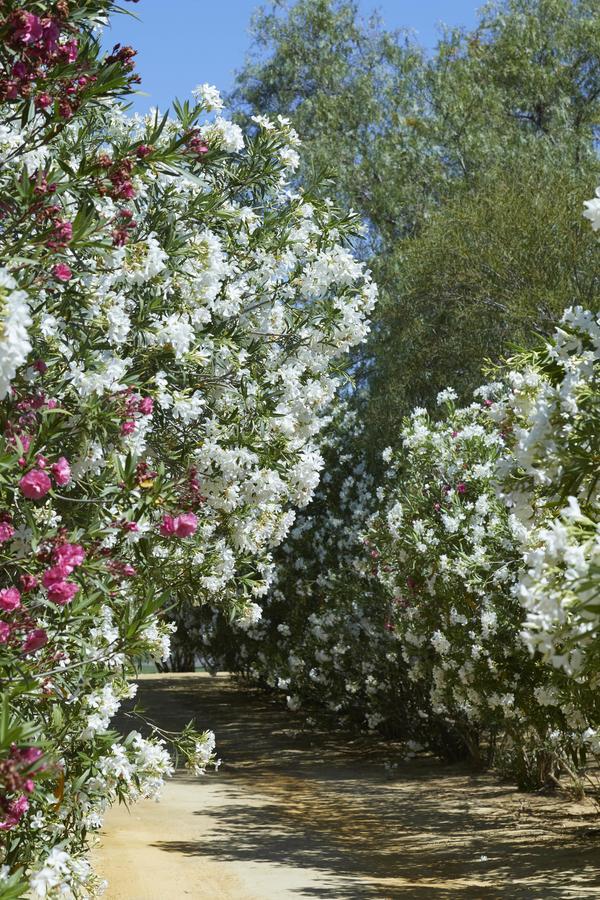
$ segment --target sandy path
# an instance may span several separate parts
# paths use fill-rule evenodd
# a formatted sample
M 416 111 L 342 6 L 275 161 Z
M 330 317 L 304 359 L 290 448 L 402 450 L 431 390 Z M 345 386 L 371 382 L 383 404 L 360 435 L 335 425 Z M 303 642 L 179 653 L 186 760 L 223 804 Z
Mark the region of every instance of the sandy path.
M 387 780 L 384 763 L 395 756 L 393 745 L 342 734 L 302 734 L 296 720 L 265 696 L 240 686 L 226 676 L 148 676 L 142 679 L 140 695 L 149 715 L 166 727 L 180 727 L 195 716 L 198 726 L 214 727 L 225 764 L 218 774 L 195 780 L 182 771 L 168 785 L 160 803 L 143 802 L 128 812 L 121 807 L 109 813 L 95 865 L 110 884 L 106 900 L 275 900 L 306 897 L 345 900 L 360 898 L 439 900 L 511 898 L 600 898 L 600 825 L 591 806 L 520 793 L 491 776 L 470 774 L 466 769 L 426 760 L 400 764 L 393 779 Z

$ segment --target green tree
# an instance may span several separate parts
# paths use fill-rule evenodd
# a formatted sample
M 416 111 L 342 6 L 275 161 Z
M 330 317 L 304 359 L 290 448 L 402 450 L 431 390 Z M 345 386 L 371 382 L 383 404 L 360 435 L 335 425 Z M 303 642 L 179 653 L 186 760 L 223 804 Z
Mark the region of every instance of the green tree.
M 430 59 L 404 32 L 386 32 L 379 17 L 361 20 L 354 0 L 299 0 L 293 5 L 279 1 L 259 9 L 253 20 L 254 48 L 238 78 L 234 98 L 240 113 L 288 114 L 304 142 L 305 162 L 299 181 L 309 183 L 314 170 L 335 169 L 335 190 L 363 216 L 367 231 L 362 252 L 368 256 L 383 295 L 370 342 L 357 363 L 357 377 L 368 390 L 361 393 L 371 446 L 377 450 L 394 440 L 402 416 L 415 403 L 430 405 L 439 389 L 450 381 L 464 397 L 476 385 L 483 360 L 500 358 L 514 340 L 527 344 L 539 331 L 547 332 L 566 303 L 592 303 L 596 287 L 588 231 L 578 226 L 582 199 L 589 195 L 599 171 L 595 144 L 600 120 L 600 9 L 594 0 L 515 0 L 487 5 L 475 30 L 447 29 Z M 545 240 L 550 221 L 556 240 Z

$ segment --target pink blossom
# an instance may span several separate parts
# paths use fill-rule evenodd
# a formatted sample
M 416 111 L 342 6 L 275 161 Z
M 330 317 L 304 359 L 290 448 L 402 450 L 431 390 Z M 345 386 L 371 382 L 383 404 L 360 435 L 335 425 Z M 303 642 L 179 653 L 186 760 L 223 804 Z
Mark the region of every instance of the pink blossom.
M 47 467 L 48 461 L 43 455 L 39 454 L 36 458 L 36 462 L 37 466 L 41 469 L 45 469 Z
M 0 644 L 6 643 L 10 637 L 11 629 L 10 625 L 4 621 L 0 620 Z
M 3 543 L 11 539 L 14 534 L 15 529 L 10 523 L 6 522 L 0 522 L 0 543 Z
M 457 485 L 456 489 L 458 494 L 465 494 L 467 491 L 467 486 L 465 483 L 461 482 Z
M 24 574 L 20 576 L 20 580 L 23 592 L 26 593 L 31 591 L 38 587 L 39 582 L 35 576 L 28 574 Z
M 196 532 L 198 525 L 198 519 L 196 515 L 192 513 L 185 513 L 176 517 L 173 522 L 175 534 L 179 537 L 187 537 L 192 535 Z
M 39 109 L 43 110 L 50 106 L 52 102 L 52 98 L 47 92 L 43 92 L 35 98 L 35 106 Z
M 31 747 L 17 748 L 16 753 L 18 756 L 18 761 L 28 766 L 32 765 L 40 759 L 43 755 L 43 752 L 39 747 Z
M 20 607 L 21 603 L 21 596 L 19 590 L 13 587 L 0 590 L 0 608 L 6 611 L 12 611 Z
M 78 43 L 76 39 L 71 39 L 58 48 L 61 56 L 66 59 L 67 62 L 72 63 L 77 59 L 78 53 Z
M 192 513 L 184 513 L 176 517 L 169 515 L 164 515 L 160 529 L 160 533 L 164 536 L 168 537 L 174 535 L 182 538 L 190 536 L 196 532 L 198 524 L 198 520 L 196 515 Z
M 70 267 L 65 263 L 58 263 L 52 268 L 52 273 L 57 280 L 64 282 L 68 282 L 72 277 L 72 271 Z
M 154 403 L 152 397 L 144 397 L 140 402 L 139 407 L 139 411 L 144 415 L 151 415 L 153 411 Z
M 60 30 L 56 22 L 49 18 L 43 18 L 41 22 L 43 30 L 43 44 L 47 51 L 54 52 L 57 47 L 57 42 L 60 34 Z
M 82 564 L 86 555 L 84 549 L 79 545 L 65 543 L 56 547 L 53 554 L 53 558 L 56 563 L 69 568 L 70 573 L 74 568 Z
M 27 453 L 31 445 L 31 436 L 25 433 L 21 433 L 23 434 L 18 435 L 18 439 L 20 442 L 24 452 Z
M 131 420 L 125 420 L 121 425 L 121 433 L 125 435 L 132 434 L 135 430 L 135 422 Z
M 0 821 L 0 830 L 6 831 L 15 827 L 19 822 L 24 813 L 29 809 L 29 803 L 26 797 L 23 795 L 9 803 L 6 818 L 2 821 Z
M 173 516 L 169 515 L 164 515 L 160 528 L 160 534 L 166 537 L 171 536 L 175 533 L 175 520 Z
M 43 573 L 42 578 L 42 583 L 44 587 L 49 588 L 54 584 L 62 581 L 73 572 L 74 566 L 61 562 L 60 563 L 50 568 Z
M 51 471 L 57 485 L 62 487 L 70 483 L 71 477 L 71 469 L 68 460 L 64 457 L 60 457 L 51 467 Z
M 19 10 L 12 14 L 10 21 L 12 28 L 12 32 L 11 37 L 14 42 L 24 45 L 32 44 L 38 41 L 42 35 L 42 26 L 40 18 L 36 15 L 23 10 Z
M 33 469 L 20 479 L 19 486 L 22 493 L 27 499 L 36 500 L 45 496 L 50 490 L 52 486 L 50 479 L 46 473 L 41 470 Z
M 54 603 L 61 606 L 69 604 L 72 600 L 74 596 L 79 590 L 79 586 L 73 582 L 63 581 L 58 581 L 51 584 L 48 588 L 48 598 Z
M 33 653 L 45 646 L 48 641 L 48 637 L 46 631 L 42 629 L 32 629 L 27 635 L 22 647 L 23 653 Z

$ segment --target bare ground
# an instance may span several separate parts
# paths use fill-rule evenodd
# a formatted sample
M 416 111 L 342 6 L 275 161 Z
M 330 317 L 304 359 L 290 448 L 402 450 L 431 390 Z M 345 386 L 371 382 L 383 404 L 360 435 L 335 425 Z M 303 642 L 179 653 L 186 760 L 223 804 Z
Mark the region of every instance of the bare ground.
M 218 774 L 196 779 L 181 770 L 165 789 L 161 803 L 143 801 L 129 812 L 123 807 L 110 811 L 95 862 L 100 874 L 109 879 L 108 900 L 279 900 L 285 898 L 444 900 L 600 898 L 600 823 L 591 804 L 521 793 L 491 775 L 474 774 L 466 768 L 426 759 L 399 764 L 392 780 L 386 776 L 385 761 L 394 759 L 394 744 L 339 732 L 305 733 L 297 720 L 268 697 L 237 683 L 227 675 L 142 676 L 139 693 L 149 716 L 167 728 L 178 728 L 194 717 L 199 727 L 213 727 L 224 764 Z

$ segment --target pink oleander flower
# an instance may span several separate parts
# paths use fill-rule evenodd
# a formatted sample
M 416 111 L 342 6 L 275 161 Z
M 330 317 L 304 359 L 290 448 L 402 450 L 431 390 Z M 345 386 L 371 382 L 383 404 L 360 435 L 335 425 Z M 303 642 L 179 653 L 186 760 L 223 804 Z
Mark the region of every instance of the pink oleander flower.
M 37 15 L 21 10 L 17 10 L 10 17 L 9 22 L 11 29 L 11 33 L 10 37 L 12 42 L 23 45 L 27 45 L 35 43 L 42 37 L 43 31 L 42 23 L 40 19 Z
M 58 581 L 50 584 L 47 590 L 49 600 L 57 605 L 64 606 L 70 603 L 75 595 L 79 590 L 79 586 L 73 582 L 63 581 Z
M 169 537 L 174 535 L 181 538 L 187 537 L 192 535 L 196 532 L 198 524 L 198 520 L 195 514 L 191 513 L 184 513 L 176 517 L 169 515 L 164 516 L 160 529 L 160 533 L 164 536 Z
M 132 434 L 135 430 L 135 422 L 131 420 L 125 420 L 121 425 L 121 433 L 125 435 Z
M 57 566 L 62 566 L 68 569 L 67 575 L 76 567 L 82 564 L 86 555 L 84 549 L 79 545 L 65 543 L 56 547 L 53 553 L 53 559 Z
M 21 596 L 19 590 L 13 587 L 0 590 L 0 608 L 6 611 L 12 611 L 20 607 L 21 603 Z
M 152 397 L 143 397 L 139 404 L 139 411 L 144 415 L 151 415 L 153 411 L 154 403 Z
M 72 271 L 70 267 L 65 263 L 58 263 L 52 268 L 52 273 L 56 279 L 65 283 L 69 281 L 72 277 Z
M 40 454 L 39 453 L 36 457 L 36 462 L 37 466 L 41 469 L 45 469 L 47 467 L 48 463 L 48 462 L 47 458 Z
M 23 594 L 31 591 L 38 587 L 39 581 L 35 576 L 28 574 L 24 574 L 20 576 L 20 580 L 22 588 Z
M 34 629 L 28 633 L 22 646 L 22 651 L 26 654 L 35 652 L 45 646 L 48 641 L 48 637 L 46 631 L 42 629 Z
M 174 524 L 175 520 L 173 516 L 169 515 L 164 515 L 160 528 L 160 534 L 166 537 L 172 536 L 175 532 L 175 528 Z
M 3 543 L 11 539 L 14 534 L 15 529 L 10 523 L 6 522 L 0 522 L 0 543 Z
M 465 483 L 461 482 L 457 485 L 456 490 L 458 494 L 465 494 L 467 491 L 467 486 Z
M 43 470 L 33 469 L 20 479 L 19 486 L 22 493 L 27 499 L 34 500 L 40 499 L 46 495 L 50 490 L 52 486 L 50 479 Z
M 22 433 L 17 436 L 17 438 L 20 443 L 22 447 L 24 452 L 27 453 L 31 445 L 31 438 L 27 433 Z
M 192 535 L 196 532 L 198 525 L 198 519 L 196 515 L 192 513 L 185 513 L 176 517 L 173 522 L 174 528 L 174 533 L 179 537 L 187 537 Z
M 74 62 L 77 58 L 78 54 L 78 43 L 76 39 L 72 39 L 59 46 L 58 51 L 65 60 L 70 63 Z
M 11 801 L 8 807 L 6 818 L 2 821 L 0 821 L 0 830 L 6 831 L 16 827 L 23 815 L 29 809 L 29 803 L 26 797 L 24 795 L 12 801 Z
M 42 92 L 42 93 L 36 96 L 34 101 L 36 108 L 43 110 L 47 109 L 51 105 L 53 101 L 51 95 L 46 92 Z
M 0 644 L 6 643 L 10 636 L 11 630 L 11 626 L 7 623 L 0 620 Z
M 32 765 L 40 759 L 43 755 L 43 751 L 37 747 L 27 747 L 25 748 L 17 748 L 14 752 L 18 761 L 19 762 L 28 766 Z
M 60 457 L 51 467 L 52 474 L 57 485 L 62 487 L 68 484 L 71 480 L 71 469 L 68 460 L 64 457 Z
M 74 566 L 59 561 L 59 563 L 45 571 L 42 576 L 42 583 L 45 588 L 48 588 L 54 584 L 64 580 L 74 571 Z

